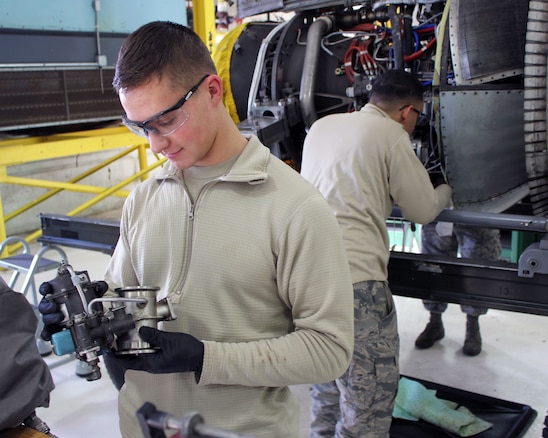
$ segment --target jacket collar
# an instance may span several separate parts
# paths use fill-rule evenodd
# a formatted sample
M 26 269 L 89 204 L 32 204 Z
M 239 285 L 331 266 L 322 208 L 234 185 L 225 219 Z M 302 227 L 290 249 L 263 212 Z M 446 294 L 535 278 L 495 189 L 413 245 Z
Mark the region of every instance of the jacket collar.
M 246 146 L 233 166 L 229 173 L 219 179 L 220 181 L 241 182 L 246 182 L 249 184 L 260 184 L 265 182 L 268 178 L 267 167 L 271 157 L 269 149 L 264 146 L 256 136 L 251 135 Z M 154 179 L 161 180 L 169 179 L 182 180 L 182 171 L 174 166 L 168 161 L 161 170 L 154 175 Z
M 390 118 L 390 116 L 383 110 L 379 107 L 371 103 L 367 103 L 360 111 L 366 113 L 370 113 L 379 115 L 386 118 Z

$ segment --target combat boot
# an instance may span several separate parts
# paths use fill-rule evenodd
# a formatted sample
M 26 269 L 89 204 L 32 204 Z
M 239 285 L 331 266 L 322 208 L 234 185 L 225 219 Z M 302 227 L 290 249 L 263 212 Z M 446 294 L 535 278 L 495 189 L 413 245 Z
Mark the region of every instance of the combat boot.
M 467 315 L 465 340 L 463 347 L 463 353 L 468 356 L 474 356 L 478 355 L 481 351 L 482 347 L 482 342 L 479 327 L 479 317 L 477 316 Z
M 415 342 L 415 346 L 419 349 L 426 349 L 432 347 L 435 341 L 442 339 L 444 336 L 444 329 L 441 316 L 441 313 L 430 312 L 430 320 L 427 324 L 424 330 L 417 338 Z

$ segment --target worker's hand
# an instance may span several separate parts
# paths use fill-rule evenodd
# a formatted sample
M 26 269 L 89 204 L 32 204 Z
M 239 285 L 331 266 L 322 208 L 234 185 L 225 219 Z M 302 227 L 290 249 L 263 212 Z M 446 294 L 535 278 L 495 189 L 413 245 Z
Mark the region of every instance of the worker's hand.
M 51 335 L 60 331 L 64 328 L 61 324 L 65 317 L 59 305 L 55 301 L 47 299 L 47 295 L 52 292 L 52 286 L 47 282 L 40 284 L 39 291 L 44 296 L 38 305 L 38 309 L 42 316 L 44 327 L 41 333 L 41 338 L 47 341 L 51 341 Z
M 165 373 L 188 372 L 195 372 L 200 373 L 202 369 L 204 354 L 204 344 L 200 341 L 187 333 L 169 332 L 162 331 L 145 326 L 140 328 L 139 333 L 142 340 L 149 343 L 153 346 L 160 349 L 154 353 L 142 354 L 137 357 L 117 356 L 121 366 L 127 369 L 141 370 L 156 374 Z

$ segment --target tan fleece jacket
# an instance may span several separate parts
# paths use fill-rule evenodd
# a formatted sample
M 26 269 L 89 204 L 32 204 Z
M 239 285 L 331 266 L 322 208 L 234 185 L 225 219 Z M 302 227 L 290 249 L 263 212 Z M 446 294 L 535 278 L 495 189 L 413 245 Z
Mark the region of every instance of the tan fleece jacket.
M 329 206 L 318 192 L 296 172 L 272 155 L 254 136 L 250 141 L 228 174 L 206 185 L 192 204 L 185 190 L 180 171 L 170 167 L 141 184 L 127 199 L 121 219 L 121 236 L 106 274 L 111 288 L 136 285 L 160 286 L 162 295 L 172 298 L 177 316 L 175 321 L 160 323 L 162 330 L 186 332 L 206 342 L 203 371 L 197 383 L 193 373 L 155 375 L 129 370 L 118 400 L 122 434 L 127 438 L 141 436 L 135 413 L 146 400 L 179 418 L 190 411 L 198 411 L 209 425 L 262 437 L 298 437 L 299 406 L 286 385 L 329 381 L 341 375 L 349 364 L 353 348 L 353 292 L 347 261 L 339 228 Z
M 312 126 L 304 142 L 301 175 L 317 187 L 328 201 L 341 227 L 350 265 L 353 283 L 372 280 L 387 281 L 387 268 L 389 257 L 389 240 L 386 221 L 395 203 L 401 208 L 403 216 L 410 221 L 422 224 L 430 222 L 450 203 L 451 189 L 448 185 L 442 185 L 434 189 L 426 170 L 414 152 L 409 136 L 402 126 L 375 105 L 367 104 L 359 112 L 330 115 L 317 120 Z

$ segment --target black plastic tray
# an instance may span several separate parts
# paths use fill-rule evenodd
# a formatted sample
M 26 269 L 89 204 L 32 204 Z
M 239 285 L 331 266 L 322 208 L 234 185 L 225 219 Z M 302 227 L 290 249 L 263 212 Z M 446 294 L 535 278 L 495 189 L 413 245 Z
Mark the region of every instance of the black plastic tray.
M 438 398 L 453 401 L 467 408 L 475 415 L 493 424 L 492 428 L 474 436 L 474 438 L 518 438 L 523 436 L 537 415 L 536 411 L 529 406 L 509 401 L 502 400 L 414 378 L 406 376 L 402 376 L 418 382 L 430 389 L 434 389 Z M 418 422 L 399 419 L 393 419 L 390 434 L 390 438 L 438 438 L 459 437 L 459 435 L 449 432 L 439 427 L 423 421 Z

